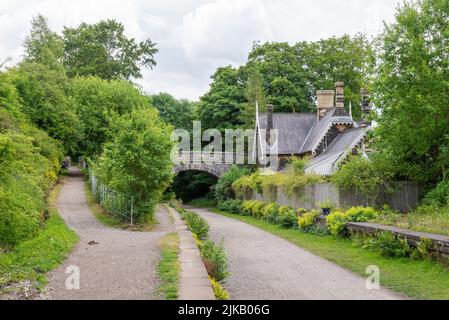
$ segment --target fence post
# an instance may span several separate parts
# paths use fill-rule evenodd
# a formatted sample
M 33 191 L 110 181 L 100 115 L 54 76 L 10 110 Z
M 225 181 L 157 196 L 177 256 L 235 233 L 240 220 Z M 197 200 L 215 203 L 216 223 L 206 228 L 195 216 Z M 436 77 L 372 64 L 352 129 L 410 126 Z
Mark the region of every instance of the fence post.
M 134 199 L 135 198 L 131 197 L 131 225 L 133 225 L 133 205 Z

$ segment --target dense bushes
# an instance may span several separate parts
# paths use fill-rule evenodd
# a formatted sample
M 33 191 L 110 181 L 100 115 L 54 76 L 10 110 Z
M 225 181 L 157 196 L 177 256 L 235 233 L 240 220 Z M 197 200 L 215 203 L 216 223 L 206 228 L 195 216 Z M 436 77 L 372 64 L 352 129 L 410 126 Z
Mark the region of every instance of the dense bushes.
M 296 212 L 294 209 L 287 206 L 280 206 L 274 202 L 267 204 L 263 202 L 255 200 L 244 201 L 234 200 L 228 200 L 219 204 L 218 209 L 228 212 L 243 215 L 253 216 L 258 219 L 262 219 L 274 224 L 278 224 L 285 228 L 297 228 L 298 224 L 301 219 L 307 219 L 307 221 L 303 223 L 305 229 L 313 223 L 320 214 L 318 211 L 312 210 L 310 213 L 303 209 L 298 209 Z M 308 220 L 312 220 L 310 224 Z
M 215 198 L 217 202 L 221 202 L 235 197 L 235 195 L 232 186 L 235 181 L 244 176 L 250 174 L 250 169 L 240 167 L 236 166 L 232 166 L 226 173 L 221 176 L 214 188 Z
M 278 224 L 284 228 L 298 228 L 303 231 L 321 234 L 325 234 L 329 232 L 334 235 L 344 234 L 347 222 L 363 222 L 372 220 L 378 217 L 378 212 L 372 208 L 368 207 L 354 207 L 344 212 L 334 210 L 330 215 L 326 217 L 326 225 L 317 223 L 318 218 L 323 214 L 317 210 L 312 210 L 308 211 L 302 208 L 295 211 L 293 208 L 286 206 L 280 206 L 275 203 L 266 203 L 255 200 L 244 201 L 234 200 L 228 200 L 219 204 L 218 209 L 225 211 L 242 215 L 247 215 L 252 216 L 258 219 L 262 219 L 274 224 Z
M 380 206 L 384 204 L 387 195 L 394 191 L 393 184 L 393 179 L 395 174 L 391 163 L 382 158 L 378 155 L 372 155 L 369 160 L 358 156 L 354 156 L 335 173 L 331 177 L 332 182 L 339 187 L 344 190 L 360 193 L 368 198 L 375 204 Z
M 240 213 L 241 209 L 241 206 L 243 201 L 236 199 L 235 200 L 231 200 L 223 201 L 221 202 L 217 205 L 218 209 L 236 214 Z
M 336 211 L 327 216 L 326 219 L 327 224 L 331 233 L 331 234 L 338 235 L 344 233 L 346 230 L 346 224 L 349 222 L 364 222 L 375 219 L 378 215 L 377 211 L 372 208 L 368 207 L 354 207 L 344 212 Z
M 201 254 L 207 271 L 210 276 L 219 282 L 223 281 L 228 275 L 227 266 L 227 256 L 224 247 L 223 242 L 216 244 L 212 240 L 207 240 L 199 244 Z
M 5 74 L 0 74 L 0 247 L 11 247 L 23 240 L 30 238 L 35 235 L 44 219 L 44 213 L 46 209 L 45 197 L 49 189 L 56 179 L 60 168 L 60 161 L 62 157 L 62 152 L 59 144 L 27 121 L 21 110 L 20 100 L 13 85 Z
M 392 233 L 388 232 L 381 232 L 373 236 L 362 235 L 358 234 L 353 236 L 354 242 L 358 245 L 365 249 L 368 249 L 379 252 L 380 255 L 388 257 L 410 257 L 413 251 L 411 247 L 408 243 L 406 238 L 404 237 L 397 236 Z
M 431 205 L 440 206 L 448 206 L 449 208 L 449 180 L 447 181 L 443 181 L 439 183 L 436 187 L 425 196 L 424 203 Z
M 310 228 L 315 224 L 316 220 L 321 214 L 320 212 L 316 210 L 312 210 L 312 211 L 304 213 L 304 214 L 299 216 L 298 221 L 298 225 L 302 230 L 306 231 Z
M 313 174 L 304 174 L 293 171 L 282 173 L 278 173 L 270 175 L 262 175 L 257 172 L 240 178 L 233 183 L 233 188 L 238 195 L 243 195 L 251 191 L 255 191 L 259 193 L 265 192 L 269 193 L 276 188 L 284 188 L 288 194 L 292 194 L 301 190 L 306 186 L 323 182 L 323 178 L 321 176 Z
M 183 219 L 186 220 L 187 225 L 190 231 L 197 235 L 197 237 L 201 240 L 203 240 L 207 238 L 209 230 L 209 225 L 205 219 L 200 216 L 196 213 L 191 211 L 183 211 L 182 214 Z

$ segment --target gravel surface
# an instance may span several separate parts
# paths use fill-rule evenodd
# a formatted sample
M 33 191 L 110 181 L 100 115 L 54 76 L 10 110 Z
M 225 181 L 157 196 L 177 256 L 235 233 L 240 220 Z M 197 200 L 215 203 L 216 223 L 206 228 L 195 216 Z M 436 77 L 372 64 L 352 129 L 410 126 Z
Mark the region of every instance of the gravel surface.
M 88 207 L 85 198 L 83 177 L 76 168 L 70 168 L 70 176 L 63 186 L 56 206 L 69 227 L 75 231 L 80 237 L 80 241 L 68 259 L 59 267 L 48 275 L 47 298 L 52 299 L 61 299 L 65 300 L 80 299 L 92 300 L 97 299 L 158 299 L 153 292 L 157 284 L 155 267 L 159 258 L 158 240 L 169 231 L 174 230 L 164 209 L 157 210 L 156 216 L 160 224 L 151 232 L 134 232 L 106 227 L 95 218 Z M 65 282 L 70 274 L 66 274 L 66 267 L 75 266 L 80 269 L 80 289 L 67 290 Z
M 224 239 L 224 244 L 229 257 L 229 265 L 231 274 L 227 280 L 225 286 L 230 293 L 231 299 L 239 300 L 246 299 L 281 299 L 307 300 L 311 299 L 338 300 L 344 299 L 355 300 L 362 299 L 366 300 L 397 299 L 405 298 L 386 289 L 374 290 L 367 290 L 365 284 L 366 279 L 322 258 L 314 255 L 283 239 L 243 222 L 217 214 L 212 213 L 205 209 L 195 209 L 192 209 L 204 217 L 211 225 L 209 235 L 215 242 Z

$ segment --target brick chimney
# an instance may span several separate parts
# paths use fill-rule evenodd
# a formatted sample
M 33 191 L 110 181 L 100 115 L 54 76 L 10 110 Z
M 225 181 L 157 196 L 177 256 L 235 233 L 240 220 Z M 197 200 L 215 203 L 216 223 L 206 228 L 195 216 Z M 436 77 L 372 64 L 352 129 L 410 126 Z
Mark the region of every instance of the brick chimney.
M 361 125 L 365 127 L 371 125 L 371 123 L 369 119 L 368 118 L 371 112 L 370 99 L 370 97 L 368 89 L 364 88 L 362 88 L 360 94 L 361 94 L 362 102 L 362 118 Z
M 317 98 L 317 114 L 319 119 L 320 119 L 324 116 L 328 109 L 333 108 L 334 106 L 334 97 L 335 93 L 334 90 L 318 90 L 316 94 Z
M 336 110 L 334 115 L 337 116 L 349 116 L 349 115 L 346 111 L 344 105 L 345 101 L 344 96 L 344 82 L 338 82 L 335 84 L 336 90 Z

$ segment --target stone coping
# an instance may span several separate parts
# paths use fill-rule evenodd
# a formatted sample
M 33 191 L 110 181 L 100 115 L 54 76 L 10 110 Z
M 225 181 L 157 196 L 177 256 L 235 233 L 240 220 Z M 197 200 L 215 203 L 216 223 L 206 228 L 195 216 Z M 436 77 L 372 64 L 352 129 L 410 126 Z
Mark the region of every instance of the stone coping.
M 375 223 L 355 222 L 349 222 L 347 225 L 348 229 L 353 232 L 360 232 L 369 234 L 373 234 L 384 231 L 399 235 L 407 238 L 407 239 L 411 245 L 415 245 L 423 239 L 430 239 L 434 243 L 433 250 L 437 252 L 442 256 L 446 258 L 449 257 L 449 236 L 423 232 L 420 232 L 407 229 L 400 228 L 393 226 L 379 224 Z
M 179 289 L 178 300 L 215 300 L 215 296 L 205 267 L 195 240 L 192 234 L 188 229 L 185 223 L 181 218 L 178 212 L 173 208 L 166 206 L 166 208 L 174 218 L 175 227 L 179 236 L 180 247 L 179 260 L 181 272 L 180 270 Z

